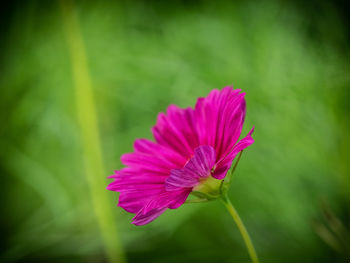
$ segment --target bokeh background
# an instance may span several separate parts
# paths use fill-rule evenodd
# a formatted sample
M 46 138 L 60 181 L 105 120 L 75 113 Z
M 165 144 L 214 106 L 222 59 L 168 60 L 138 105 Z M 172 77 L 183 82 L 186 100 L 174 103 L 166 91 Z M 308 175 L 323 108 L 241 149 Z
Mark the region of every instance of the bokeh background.
M 350 72 L 348 7 L 346 1 L 157 1 L 124 1 L 10 1 L 1 7 L 0 56 L 0 105 L 1 239 L 0 262 L 118 262 L 124 258 L 129 262 L 249 262 L 249 258 L 238 230 L 220 202 L 189 204 L 167 212 L 149 225 L 138 227 L 130 224 L 132 216 L 116 206 L 118 194 L 106 191 L 107 177 L 122 166 L 119 159 L 122 153 L 132 151 L 133 139 L 142 137 L 152 138 L 150 129 L 155 123 L 157 114 L 172 103 L 185 107 L 195 104 L 197 97 L 204 97 L 213 89 L 231 85 L 246 91 L 247 113 L 244 134 L 255 124 L 255 143 L 244 152 L 230 190 L 230 196 L 250 232 L 262 262 L 350 262 L 350 228 Z

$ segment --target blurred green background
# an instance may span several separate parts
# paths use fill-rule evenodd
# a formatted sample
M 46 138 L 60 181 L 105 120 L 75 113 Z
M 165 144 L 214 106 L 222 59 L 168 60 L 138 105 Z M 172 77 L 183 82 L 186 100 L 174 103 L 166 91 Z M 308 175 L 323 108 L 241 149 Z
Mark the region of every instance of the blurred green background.
M 122 153 L 130 152 L 135 138 L 152 138 L 150 128 L 155 124 L 157 114 L 173 102 L 181 107 L 194 106 L 197 97 L 205 97 L 210 90 L 232 84 L 246 92 L 247 112 L 244 134 L 255 124 L 255 143 L 244 152 L 230 190 L 230 196 L 252 236 L 261 262 L 349 262 L 350 190 L 350 87 L 349 24 L 346 1 L 198 1 L 122 1 L 113 2 L 105 1 L 11 1 L 1 8 L 0 95 L 1 247 L 0 262 L 111 262 L 124 253 L 128 262 L 250 262 L 239 232 L 221 203 L 217 201 L 200 204 L 187 204 L 175 210 L 170 210 L 149 225 L 138 227 L 130 224 L 132 216 L 116 206 L 117 194 L 106 190 L 107 176 L 122 167 L 119 158 Z

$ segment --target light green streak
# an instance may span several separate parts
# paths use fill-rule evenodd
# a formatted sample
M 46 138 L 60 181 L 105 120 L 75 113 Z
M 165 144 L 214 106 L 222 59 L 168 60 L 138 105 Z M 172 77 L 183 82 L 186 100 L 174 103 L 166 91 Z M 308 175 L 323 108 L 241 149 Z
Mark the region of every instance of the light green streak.
M 223 196 L 221 199 L 223 202 L 225 206 L 235 222 L 241 234 L 247 248 L 249 254 L 253 263 L 259 263 L 259 261 L 253 244 L 247 230 L 244 225 L 238 213 L 227 196 Z
M 60 0 L 63 14 L 63 22 L 70 53 L 73 70 L 77 114 L 80 127 L 81 137 L 86 171 L 85 172 L 90 189 L 93 207 L 100 229 L 108 261 L 113 263 L 116 262 L 123 263 L 125 259 L 122 247 L 118 237 L 118 232 L 114 217 L 110 209 L 111 205 L 108 199 L 107 195 L 103 161 L 100 143 L 95 104 L 91 81 L 88 70 L 87 60 L 83 41 L 80 30 L 78 18 L 71 1 Z

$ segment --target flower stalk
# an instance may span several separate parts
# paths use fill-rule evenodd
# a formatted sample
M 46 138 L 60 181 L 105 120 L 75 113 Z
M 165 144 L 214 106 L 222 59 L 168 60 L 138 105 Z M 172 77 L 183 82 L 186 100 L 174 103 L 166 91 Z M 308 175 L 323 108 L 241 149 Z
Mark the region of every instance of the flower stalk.
M 253 244 L 248 232 L 243 223 L 238 213 L 227 196 L 228 195 L 224 195 L 220 200 L 221 200 L 235 222 L 241 234 L 246 246 L 251 259 L 253 263 L 259 263 L 259 261 Z
M 259 263 L 259 261 L 253 244 L 248 232 L 243 223 L 237 211 L 233 205 L 228 197 L 228 190 L 231 183 L 234 172 L 241 158 L 243 151 L 241 151 L 238 156 L 236 161 L 230 172 L 222 183 L 221 186 L 221 197 L 220 199 L 232 217 L 238 228 L 241 234 L 246 246 L 251 259 L 253 263 Z
M 214 178 L 211 178 L 200 187 L 196 189 L 198 191 L 193 191 L 190 193 L 198 198 L 187 200 L 186 203 L 199 203 L 214 200 L 220 199 L 232 217 L 238 228 L 241 234 L 246 246 L 251 259 L 253 263 L 259 263 L 259 262 L 254 246 L 246 228 L 245 227 L 237 211 L 232 204 L 228 197 L 228 192 L 232 179 L 235 170 L 241 158 L 243 151 L 241 151 L 238 155 L 235 163 L 227 175 L 224 180 L 218 180 Z

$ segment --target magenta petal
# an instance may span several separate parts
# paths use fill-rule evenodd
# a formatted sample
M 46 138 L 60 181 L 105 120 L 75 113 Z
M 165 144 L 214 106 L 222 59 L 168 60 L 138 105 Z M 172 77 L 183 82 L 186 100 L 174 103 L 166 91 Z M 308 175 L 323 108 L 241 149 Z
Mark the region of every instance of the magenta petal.
M 178 191 L 168 192 L 163 192 L 154 198 L 151 199 L 146 205 L 143 209 L 143 214 L 146 214 L 153 210 L 158 208 L 167 207 L 177 199 L 180 194 L 181 196 L 181 194 L 183 190 L 182 189 Z
M 182 156 L 186 158 L 190 158 L 193 153 L 195 147 L 199 146 L 199 142 L 197 137 L 197 133 L 195 127 L 194 112 L 193 108 L 181 109 L 174 105 L 170 105 L 167 110 L 166 114 L 162 113 L 158 114 L 157 123 L 152 129 L 153 134 L 157 143 L 161 145 L 169 148 L 178 153 Z
M 155 198 L 149 201 L 137 214 L 133 219 L 133 224 L 138 225 L 143 225 L 149 223 L 155 219 L 159 216 L 168 208 L 175 209 L 182 205 L 186 200 L 191 190 L 187 189 L 188 190 L 182 190 L 175 192 L 164 192 L 160 194 Z
M 139 225 L 143 225 L 147 224 L 151 222 L 161 215 L 163 213 L 164 213 L 167 208 L 165 207 L 161 208 L 157 208 L 150 211 L 149 213 L 145 214 L 142 213 L 142 210 L 134 217 L 132 223 L 139 226 Z
M 142 188 L 142 185 L 152 188 L 156 187 L 160 185 L 163 185 L 165 180 L 168 176 L 168 175 L 147 172 L 129 168 L 125 168 L 118 171 L 113 175 L 109 177 L 115 179 L 107 188 L 108 190 L 115 191 L 124 191 L 130 189 L 137 189 Z
M 171 209 L 175 209 L 182 205 L 186 200 L 190 193 L 192 189 L 187 189 L 183 190 L 180 194 L 178 194 L 177 198 L 173 200 L 173 201 L 168 207 Z
M 121 192 L 119 198 L 118 206 L 122 207 L 123 208 L 127 211 L 132 213 L 136 213 L 146 205 L 149 201 L 151 199 L 156 197 L 163 192 L 164 192 L 164 188 L 162 189 L 149 189 L 141 191 L 125 192 Z
M 161 160 L 155 156 L 148 155 L 141 153 L 135 152 L 133 153 L 124 154 L 121 156 L 121 160 L 123 164 L 136 169 L 148 171 L 155 171 L 159 173 L 162 173 L 167 174 L 174 165 L 166 161 Z
M 206 177 L 210 175 L 210 172 L 215 163 L 216 159 L 216 155 L 215 150 L 214 148 L 210 146 L 205 145 L 203 146 L 198 147 L 194 150 L 195 154 L 191 160 L 185 165 L 184 169 L 189 171 L 194 172 L 200 177 Z
M 180 189 L 184 187 L 187 188 L 191 188 L 198 184 L 199 178 L 195 173 L 191 174 L 187 173 L 185 169 L 172 169 L 171 172 L 170 176 L 166 179 L 165 184 L 166 191 L 175 191 Z
M 254 126 L 250 132 L 249 132 L 247 136 L 242 139 L 233 147 L 229 153 L 220 160 L 218 162 L 216 165 L 216 168 L 213 174 L 213 177 L 217 179 L 223 179 L 226 175 L 227 171 L 230 169 L 232 162 L 238 153 L 247 147 L 254 143 L 254 140 L 251 136 L 254 131 Z
M 208 145 L 213 146 L 216 150 L 217 158 L 219 159 L 226 155 L 235 144 L 240 136 L 245 116 L 245 106 L 244 93 L 240 93 L 240 90 L 233 90 L 232 87 L 225 87 L 222 91 L 214 90 L 205 98 L 199 98 L 195 107 L 196 127 L 197 128 L 200 145 Z
M 170 148 L 156 143 L 146 139 L 136 139 L 134 145 L 135 152 L 139 152 L 145 154 L 146 154 L 160 161 L 164 161 L 171 164 L 173 168 L 174 166 L 178 167 L 182 167 L 187 160 L 186 158 Z
M 183 169 L 172 169 L 170 175 L 165 182 L 165 186 L 167 191 L 175 191 L 181 188 L 191 188 L 195 186 L 199 183 L 199 178 L 205 178 L 209 176 L 213 167 L 215 163 L 216 159 L 215 149 L 210 146 L 199 146 L 194 151 L 194 156 L 188 162 Z
M 122 163 L 127 166 L 108 178 L 115 179 L 108 185 L 107 190 L 120 192 L 118 205 L 127 211 L 136 214 L 133 220 L 133 224 L 140 225 L 147 224 L 159 216 L 168 208 L 173 209 L 177 208 L 183 204 L 194 187 L 200 183 L 202 178 L 206 178 L 211 174 L 218 179 L 223 179 L 237 154 L 254 142 L 251 136 L 253 130 L 244 138 L 238 142 L 244 121 L 246 109 L 245 94 L 239 90 L 235 90 L 231 87 L 225 87 L 224 89 L 211 91 L 207 97 L 198 99 L 194 109 L 190 108 L 182 109 L 174 105 L 170 105 L 165 113 L 159 113 L 156 125 L 151 129 L 156 142 L 145 139 L 139 139 L 135 140 L 133 153 L 124 154 L 121 158 Z

